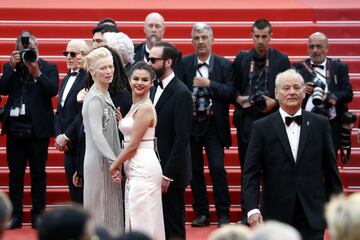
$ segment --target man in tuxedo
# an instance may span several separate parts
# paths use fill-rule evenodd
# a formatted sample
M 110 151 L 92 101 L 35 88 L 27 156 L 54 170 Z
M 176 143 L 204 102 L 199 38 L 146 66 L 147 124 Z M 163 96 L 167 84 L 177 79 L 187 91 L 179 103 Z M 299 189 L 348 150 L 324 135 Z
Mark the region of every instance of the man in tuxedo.
M 135 63 L 141 61 L 145 61 L 145 62 L 149 61 L 147 59 L 149 56 L 150 51 L 154 45 L 156 41 L 162 41 L 165 31 L 164 19 L 163 16 L 156 12 L 151 12 L 153 13 L 148 14 L 145 19 L 144 30 L 146 41 L 136 46 L 134 52 L 135 52 L 134 59 Z
M 95 49 L 106 45 L 106 40 L 103 35 L 104 33 L 109 32 L 115 32 L 115 33 L 119 32 L 116 26 L 111 25 L 107 24 L 101 24 L 103 25 L 98 25 L 92 30 L 93 38 L 92 37 L 93 45 L 93 49 Z
M 192 223 L 192 227 L 201 227 L 209 225 L 209 205 L 204 174 L 204 168 L 203 149 L 205 146 L 213 187 L 216 211 L 219 220 L 218 225 L 220 226 L 229 223 L 229 214 L 230 200 L 226 172 L 224 166 L 224 147 L 230 147 L 231 143 L 231 139 L 229 121 L 229 105 L 233 91 L 233 86 L 231 66 L 231 61 L 212 53 L 213 36 L 213 32 L 210 26 L 205 23 L 196 23 L 192 29 L 192 42 L 196 52 L 182 59 L 183 73 L 181 78 L 188 86 L 193 95 L 194 106 L 193 115 L 192 134 L 190 140 L 191 146 L 192 168 L 193 177 L 191 183 L 193 198 L 193 208 L 197 214 L 197 218 Z
M 308 240 L 317 239 L 323 239 L 325 224 L 325 220 L 323 215 L 325 203 L 332 194 L 342 192 L 342 186 L 337 166 L 329 122 L 327 118 L 302 110 L 301 107 L 305 94 L 303 78 L 293 68 L 278 75 L 276 79 L 275 94 L 281 108 L 272 114 L 254 122 L 252 134 L 250 139 L 244 168 L 243 185 L 243 196 L 244 208 L 248 217 L 248 223 L 252 226 L 260 223 L 264 220 L 271 219 L 287 223 L 298 229 L 304 239 Z M 262 194 L 260 198 L 260 182 L 262 182 Z M 261 205 L 261 212 L 257 209 L 260 201 Z
M 185 203 L 184 199 L 185 189 L 189 183 L 191 175 L 191 166 L 190 147 L 189 140 L 191 131 L 192 113 L 192 100 L 190 92 L 185 85 L 174 75 L 173 68 L 175 63 L 179 57 L 179 53 L 175 47 L 169 43 L 165 42 L 157 42 L 151 50 L 149 58 L 152 67 L 156 73 L 158 78 L 158 86 L 151 89 L 150 96 L 155 106 L 157 114 L 157 123 L 155 135 L 158 141 L 158 148 L 163 172 L 162 189 L 163 194 L 162 197 L 164 216 L 166 239 L 185 239 Z
M 66 58 L 66 62 L 68 70 L 67 74 L 64 78 L 59 89 L 57 109 L 55 117 L 55 133 L 56 137 L 55 142 L 55 147 L 59 150 L 64 152 L 64 161 L 65 171 L 69 188 L 71 200 L 82 204 L 83 200 L 82 188 L 78 188 L 74 186 L 72 179 L 76 169 L 77 154 L 78 130 L 82 122 L 81 114 L 81 110 L 77 102 L 77 95 L 80 90 L 84 88 L 84 80 L 87 73 L 82 69 L 85 56 L 87 55 L 90 50 L 86 42 L 82 39 L 70 40 L 66 49 L 63 53 Z
M 308 50 L 309 58 L 301 62 L 294 63 L 294 67 L 300 72 L 303 77 L 305 82 L 306 96 L 303 105 L 303 109 L 323 115 L 329 118 L 332 131 L 332 135 L 334 143 L 334 148 L 336 155 L 341 145 L 341 138 L 342 116 L 347 110 L 347 104 L 352 101 L 353 94 L 352 87 L 349 81 L 348 68 L 346 63 L 326 57 L 328 50 L 328 39 L 326 35 L 319 32 L 315 32 L 308 37 Z M 315 99 L 318 92 L 314 94 L 314 84 L 319 85 L 319 82 L 324 87 L 321 97 L 321 100 L 318 105 Z
M 29 32 L 23 31 L 17 39 L 16 43 L 17 49 L 11 53 L 10 61 L 4 64 L 3 74 L 0 81 L 0 95 L 8 95 L 8 100 L 3 114 L 4 131 L 7 135 L 6 142 L 7 159 L 10 172 L 9 175 L 9 186 L 10 198 L 13 205 L 13 217 L 9 225 L 10 229 L 22 227 L 24 178 L 25 170 L 28 162 L 30 167 L 31 185 L 32 207 L 31 213 L 32 223 L 32 227 L 36 229 L 38 216 L 45 208 L 46 186 L 46 173 L 45 168 L 48 155 L 48 148 L 50 137 L 54 135 L 54 116 L 51 98 L 57 95 L 58 87 L 58 71 L 55 64 L 49 62 L 39 58 L 38 44 L 36 38 Z

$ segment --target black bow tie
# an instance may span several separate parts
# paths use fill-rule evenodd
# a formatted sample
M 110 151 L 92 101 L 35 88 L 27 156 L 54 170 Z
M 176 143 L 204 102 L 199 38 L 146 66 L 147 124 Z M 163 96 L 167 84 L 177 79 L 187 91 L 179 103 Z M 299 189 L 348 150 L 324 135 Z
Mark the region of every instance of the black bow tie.
M 78 74 L 78 72 L 74 72 L 76 71 L 72 72 L 68 75 L 71 77 L 72 76 L 77 76 Z
M 155 79 L 154 84 L 155 87 L 160 86 L 161 89 L 163 89 L 163 84 L 161 80 L 156 80 Z
M 316 68 L 324 69 L 324 65 L 312 64 L 312 65 L 313 68 L 318 67 Z
M 302 116 L 300 115 L 298 115 L 294 117 L 288 117 L 290 116 L 285 117 L 285 122 L 288 127 L 293 121 L 297 124 L 300 125 L 301 125 L 302 121 Z
M 199 63 L 197 66 L 198 70 L 199 69 L 204 66 L 209 67 L 207 63 L 205 62 L 203 63 Z

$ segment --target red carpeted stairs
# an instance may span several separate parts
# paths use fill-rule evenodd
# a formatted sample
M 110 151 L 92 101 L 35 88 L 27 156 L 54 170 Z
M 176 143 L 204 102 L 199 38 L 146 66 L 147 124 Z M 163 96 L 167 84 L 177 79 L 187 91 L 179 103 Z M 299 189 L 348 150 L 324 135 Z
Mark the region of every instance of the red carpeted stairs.
M 182 51 L 183 55 L 190 54 L 193 50 L 190 37 L 191 29 L 194 22 L 201 21 L 207 22 L 213 27 L 215 40 L 213 52 L 233 60 L 238 51 L 252 48 L 252 41 L 250 35 L 252 22 L 258 18 L 267 18 L 273 23 L 273 33 L 272 46 L 288 54 L 292 62 L 307 57 L 307 36 L 316 31 L 322 31 L 328 35 L 330 47 L 329 56 L 335 58 L 339 58 L 349 64 L 350 77 L 354 92 L 354 100 L 349 106 L 354 113 L 360 113 L 360 4 L 355 0 L 341 2 L 330 0 L 325 4 L 320 0 L 287 1 L 283 0 L 254 2 L 225 0 L 212 2 L 206 1 L 192 1 L 188 0 L 171 2 L 139 0 L 136 5 L 131 2 L 109 0 L 99 1 L 80 1 L 76 2 L 62 1 L 55 3 L 43 0 L 37 0 L 26 2 L 18 0 L 10 1 L 5 0 L 0 2 L 0 63 L 1 67 L 9 59 L 9 55 L 15 46 L 15 39 L 21 30 L 29 30 L 38 37 L 40 54 L 43 58 L 57 63 L 61 78 L 66 74 L 65 60 L 61 53 L 65 48 L 69 39 L 77 38 L 92 39 L 91 30 L 99 19 L 110 16 L 116 20 L 121 31 L 126 32 L 136 43 L 144 41 L 143 22 L 145 15 L 152 11 L 159 11 L 166 18 L 166 25 L 165 40 L 173 43 Z M 49 147 L 49 159 L 47 165 L 48 180 L 47 185 L 47 208 L 62 204 L 69 200 L 63 165 L 63 155 L 53 148 L 53 138 Z M 236 146 L 236 131 L 232 124 L 232 135 L 233 143 L 231 148 L 226 150 L 225 163 L 227 171 L 231 197 L 231 221 L 234 222 L 240 219 L 241 210 L 240 203 L 240 170 Z M 339 167 L 346 193 L 351 193 L 360 190 L 360 145 L 356 142 L 357 127 L 353 131 L 351 163 L 344 165 L 339 161 Z M 2 191 L 8 192 L 8 172 L 6 160 L 5 141 L 5 136 L 0 136 L 0 187 Z M 25 195 L 25 222 L 29 222 L 29 212 L 31 202 L 29 184 L 29 174 L 27 169 Z M 189 187 L 186 192 L 186 198 L 187 210 L 186 221 L 191 222 L 195 216 L 191 208 L 191 191 Z M 214 211 L 211 183 L 207 167 L 205 171 L 207 180 L 213 222 L 217 221 Z M 54 98 L 54 107 L 58 99 Z M 232 117 L 233 108 L 229 111 Z M 4 96 L 2 104 L 7 100 Z

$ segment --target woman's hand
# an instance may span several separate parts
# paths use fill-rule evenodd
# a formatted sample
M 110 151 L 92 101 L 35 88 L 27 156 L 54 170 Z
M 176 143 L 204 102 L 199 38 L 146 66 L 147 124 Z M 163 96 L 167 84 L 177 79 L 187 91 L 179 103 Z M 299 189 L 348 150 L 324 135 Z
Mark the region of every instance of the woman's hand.
M 118 122 L 122 119 L 122 115 L 120 111 L 120 107 L 117 107 L 115 112 L 116 116 L 116 121 Z
M 110 173 L 112 177 L 114 183 L 120 183 L 121 181 L 121 172 L 119 168 L 118 168 L 116 163 L 113 163 L 110 167 Z

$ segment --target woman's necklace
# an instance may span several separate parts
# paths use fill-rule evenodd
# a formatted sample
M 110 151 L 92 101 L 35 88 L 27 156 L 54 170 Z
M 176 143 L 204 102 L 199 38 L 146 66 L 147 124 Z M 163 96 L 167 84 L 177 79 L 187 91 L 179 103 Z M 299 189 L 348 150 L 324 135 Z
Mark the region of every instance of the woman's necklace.
M 139 106 L 140 105 L 148 99 L 148 97 L 146 97 L 141 100 L 135 103 L 133 103 L 129 112 L 133 110 L 138 108 Z

